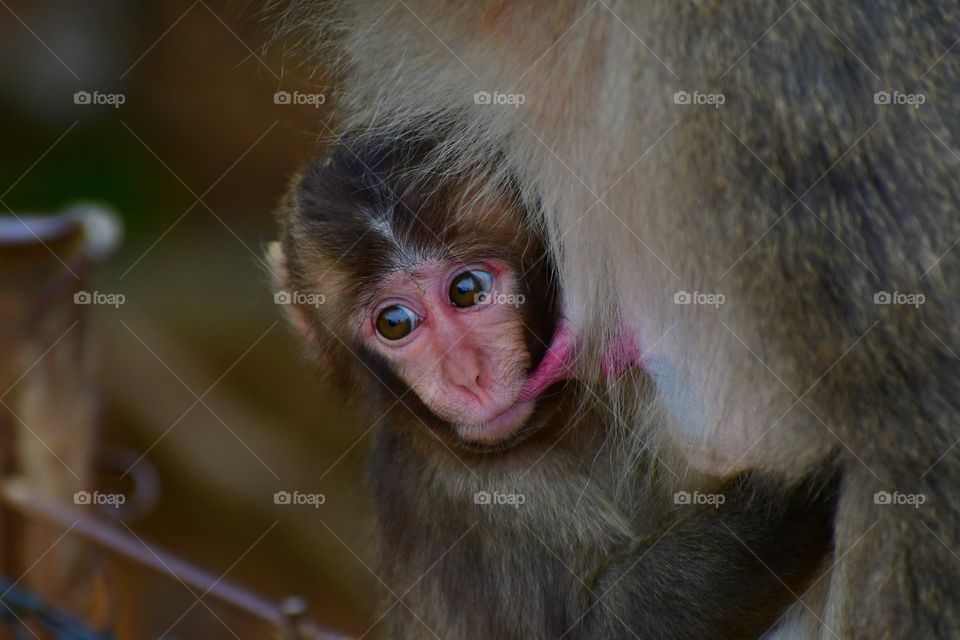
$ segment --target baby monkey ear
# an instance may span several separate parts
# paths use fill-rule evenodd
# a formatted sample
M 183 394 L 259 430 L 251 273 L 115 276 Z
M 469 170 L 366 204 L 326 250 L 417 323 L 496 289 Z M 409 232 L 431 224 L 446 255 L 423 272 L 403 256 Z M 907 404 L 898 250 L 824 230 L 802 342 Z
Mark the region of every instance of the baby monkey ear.
M 274 303 L 284 308 L 284 312 L 288 320 L 301 335 L 309 339 L 313 339 L 313 331 L 311 325 L 302 308 L 296 303 L 294 293 L 291 289 L 287 266 L 287 259 L 281 243 L 276 240 L 268 244 L 266 255 L 266 262 L 270 272 L 272 286 L 274 294 Z

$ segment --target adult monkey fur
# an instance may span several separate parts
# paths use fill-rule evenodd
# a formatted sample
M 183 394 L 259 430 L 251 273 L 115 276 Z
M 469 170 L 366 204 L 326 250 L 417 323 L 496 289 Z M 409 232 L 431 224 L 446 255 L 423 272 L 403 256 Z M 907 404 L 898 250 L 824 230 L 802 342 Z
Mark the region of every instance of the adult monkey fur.
M 279 22 L 319 49 L 343 61 L 341 110 L 348 125 L 391 131 L 419 130 L 440 140 L 437 167 L 464 167 L 497 159 L 505 176 L 518 179 L 528 202 L 538 202 L 566 293 L 564 313 L 580 331 L 580 375 L 600 377 L 597 361 L 610 340 L 625 329 L 634 332 L 657 393 L 652 400 L 632 390 L 624 396 L 624 424 L 655 424 L 654 432 L 631 428 L 637 447 L 652 443 L 660 454 L 679 449 L 690 466 L 722 477 L 746 468 L 770 478 L 771 486 L 787 485 L 836 462 L 842 475 L 835 534 L 835 561 L 819 634 L 826 638 L 960 637 L 960 496 L 960 382 L 958 300 L 950 286 L 958 281 L 960 104 L 958 97 L 960 12 L 949 2 L 675 2 L 671 0 L 620 2 L 384 2 L 289 3 Z M 723 305 L 674 304 L 680 292 L 723 294 Z M 885 304 L 883 292 L 924 294 L 923 305 Z M 920 508 L 890 502 L 877 492 L 925 498 Z M 648 422 L 638 418 L 649 407 L 661 407 L 669 420 Z M 477 92 L 523 95 L 506 105 Z
M 331 157 L 308 164 L 281 213 L 284 234 L 269 254 L 281 289 L 327 297 L 323 306 L 292 305 L 290 315 L 322 357 L 324 369 L 366 410 L 377 431 L 371 464 L 381 541 L 380 575 L 391 595 L 374 625 L 383 638 L 607 638 L 626 634 L 663 638 L 756 638 L 780 621 L 786 607 L 813 582 L 830 547 L 832 496 L 813 497 L 806 486 L 781 502 L 747 475 L 712 486 L 714 504 L 671 505 L 666 485 L 652 481 L 668 471 L 652 455 L 626 461 L 608 439 L 611 420 L 602 408 L 603 400 L 573 382 L 561 381 L 529 401 L 526 388 L 510 387 L 516 373 L 532 381 L 543 368 L 547 344 L 558 331 L 557 294 L 542 240 L 522 227 L 523 213 L 513 198 L 477 194 L 482 179 L 417 173 L 426 145 L 352 135 L 337 145 Z M 494 503 L 499 494 L 524 502 L 512 508 Z M 635 470 L 630 486 L 618 482 L 624 467 Z

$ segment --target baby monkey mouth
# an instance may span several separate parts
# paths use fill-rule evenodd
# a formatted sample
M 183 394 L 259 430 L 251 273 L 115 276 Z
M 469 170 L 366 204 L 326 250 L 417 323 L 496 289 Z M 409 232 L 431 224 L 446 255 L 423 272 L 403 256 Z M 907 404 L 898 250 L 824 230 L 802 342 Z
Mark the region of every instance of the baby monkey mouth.
M 576 377 L 574 366 L 577 355 L 577 346 L 575 332 L 567 319 L 561 319 L 542 359 L 528 377 L 514 403 L 506 409 L 481 425 L 465 426 L 457 428 L 462 439 L 473 444 L 483 446 L 500 445 L 520 432 L 533 415 L 538 398 L 553 385 Z M 602 375 L 609 379 L 618 378 L 634 366 L 642 366 L 642 354 L 632 331 L 623 330 L 608 344 L 601 361 Z
M 464 425 L 456 427 L 460 439 L 473 446 L 486 447 L 499 446 L 511 440 L 513 436 L 517 435 L 530 420 L 536 407 L 536 399 L 523 401 L 519 400 L 500 413 L 480 425 Z
M 533 417 L 539 397 L 554 384 L 573 377 L 572 363 L 575 356 L 575 343 L 569 323 L 565 319 L 561 319 L 544 356 L 533 371 L 528 376 L 515 400 L 502 411 L 480 424 L 468 425 L 456 425 L 456 431 L 461 439 L 470 446 L 485 447 L 495 446 L 499 448 L 515 441 L 515 436 L 520 436 L 522 431 L 536 431 L 529 423 Z

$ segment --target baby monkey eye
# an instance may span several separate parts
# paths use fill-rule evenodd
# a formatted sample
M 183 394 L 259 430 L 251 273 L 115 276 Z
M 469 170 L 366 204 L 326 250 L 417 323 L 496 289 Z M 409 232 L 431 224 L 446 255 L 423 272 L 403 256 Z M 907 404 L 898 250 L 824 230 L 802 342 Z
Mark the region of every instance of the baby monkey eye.
M 383 309 L 379 314 L 376 321 L 376 328 L 378 333 L 387 340 L 393 341 L 402 339 L 411 333 L 416 327 L 419 321 L 418 316 L 410 309 L 401 305 L 393 305 Z
M 456 276 L 450 286 L 449 297 L 452 304 L 461 308 L 469 307 L 486 302 L 486 295 L 492 290 L 493 280 L 493 275 L 487 271 L 479 270 L 470 270 Z

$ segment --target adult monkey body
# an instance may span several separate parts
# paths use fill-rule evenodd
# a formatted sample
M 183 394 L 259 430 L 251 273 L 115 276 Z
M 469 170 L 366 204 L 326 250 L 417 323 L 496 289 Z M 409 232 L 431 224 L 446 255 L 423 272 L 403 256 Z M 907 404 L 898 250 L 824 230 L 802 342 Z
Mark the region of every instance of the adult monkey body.
M 960 457 L 952 447 L 960 435 L 959 301 L 950 288 L 958 279 L 960 124 L 956 39 L 960 31 L 960 12 L 946 2 L 899 4 L 868 2 L 661 2 L 506 3 L 344 2 L 320 12 L 312 2 L 294 3 L 286 19 L 307 16 L 317 45 L 328 39 L 326 25 L 335 25 L 345 65 L 343 111 L 352 123 L 387 130 L 419 130 L 442 138 L 438 166 L 497 160 L 506 175 L 516 176 L 530 201 L 539 200 L 559 263 L 569 318 L 580 329 L 585 372 L 608 340 L 626 327 L 635 334 L 669 420 L 655 435 L 663 448 L 681 447 L 691 464 L 718 476 L 749 467 L 789 483 L 837 459 L 843 475 L 835 538 L 837 553 L 821 635 L 845 638 L 957 637 L 960 633 L 960 497 Z M 879 291 L 924 293 L 923 307 L 873 304 Z M 673 304 L 679 291 L 724 294 L 722 306 Z M 878 490 L 925 497 L 920 509 L 874 502 Z M 474 97 L 479 92 L 523 95 L 510 104 Z
M 483 176 L 419 175 L 427 145 L 349 135 L 328 158 L 308 165 L 280 212 L 283 237 L 269 252 L 278 287 L 305 301 L 326 297 L 323 305 L 295 304 L 288 308 L 295 325 L 305 334 L 333 381 L 368 412 L 377 440 L 370 463 L 382 546 L 379 574 L 390 595 L 374 626 L 383 638 L 596 638 L 621 637 L 742 639 L 758 637 L 779 621 L 788 605 L 816 579 L 831 543 L 832 492 L 816 497 L 805 486 L 784 499 L 745 476 L 720 483 L 701 478 L 675 479 L 696 492 L 709 486 L 709 500 L 672 505 L 668 466 L 652 456 L 624 455 L 611 440 L 611 420 L 602 398 L 573 381 L 555 382 L 540 390 L 535 380 L 553 365 L 543 356 L 565 333 L 557 311 L 558 295 L 542 240 L 522 227 L 523 211 L 510 196 L 480 192 Z M 609 364 L 611 378 L 627 373 L 621 365 Z

